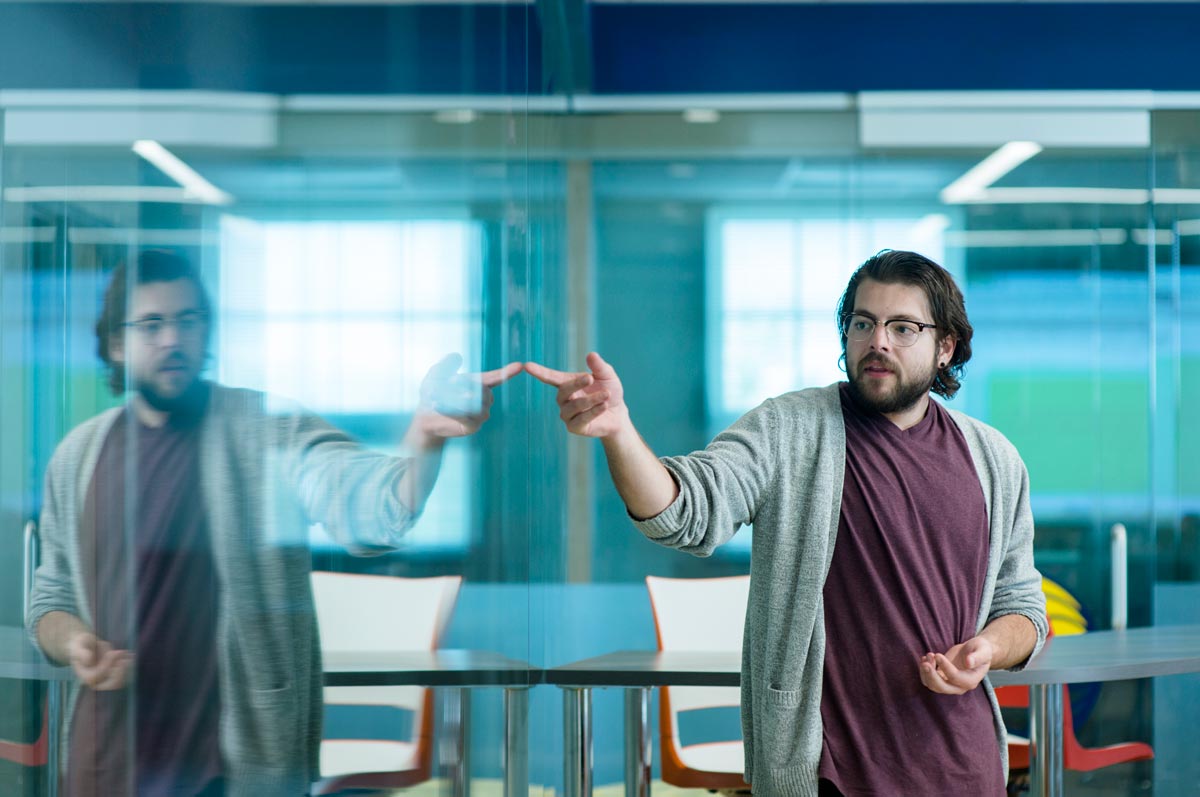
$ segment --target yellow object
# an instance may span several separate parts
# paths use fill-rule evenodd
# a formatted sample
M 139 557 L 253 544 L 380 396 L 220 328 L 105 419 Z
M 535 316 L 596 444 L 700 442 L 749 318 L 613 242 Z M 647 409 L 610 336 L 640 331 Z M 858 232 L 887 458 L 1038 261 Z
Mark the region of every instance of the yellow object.
M 1062 586 L 1047 578 L 1042 579 L 1042 588 L 1047 600 L 1047 611 L 1055 636 L 1079 635 L 1087 632 L 1087 623 L 1081 612 L 1081 604 Z

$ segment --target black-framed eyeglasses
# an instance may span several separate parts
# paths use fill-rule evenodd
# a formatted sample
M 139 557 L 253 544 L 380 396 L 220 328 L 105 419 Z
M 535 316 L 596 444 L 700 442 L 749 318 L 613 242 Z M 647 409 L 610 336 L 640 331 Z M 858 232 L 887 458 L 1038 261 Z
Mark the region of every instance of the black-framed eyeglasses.
M 848 339 L 861 342 L 868 340 L 872 337 L 877 326 L 883 325 L 890 342 L 897 346 L 906 347 L 914 345 L 925 329 L 937 329 L 937 325 L 918 322 L 908 319 L 890 319 L 886 321 L 879 321 L 869 316 L 855 313 L 844 316 L 842 321 L 843 331 Z
M 172 318 L 157 316 L 150 316 L 123 323 L 124 327 L 131 330 L 144 340 L 148 342 L 155 342 L 169 326 L 174 326 L 181 338 L 196 338 L 201 334 L 208 319 L 206 314 L 198 311 L 189 311 Z

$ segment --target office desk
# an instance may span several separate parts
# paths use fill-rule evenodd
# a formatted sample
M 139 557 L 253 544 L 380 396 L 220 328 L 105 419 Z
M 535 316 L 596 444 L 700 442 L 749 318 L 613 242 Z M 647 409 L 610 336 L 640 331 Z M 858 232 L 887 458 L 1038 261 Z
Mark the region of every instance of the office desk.
M 1200 672 L 1200 626 L 1163 626 L 1122 631 L 1097 631 L 1082 636 L 1053 637 L 1036 659 L 1020 672 L 995 671 L 988 676 L 994 685 L 1031 685 L 1031 772 L 1034 797 L 1059 797 L 1063 794 L 1062 767 L 1063 684 L 1132 679 Z M 567 754 L 564 763 L 566 797 L 591 797 L 591 689 L 596 688 L 621 688 L 626 690 L 626 797 L 647 797 L 650 787 L 649 690 L 663 686 L 740 686 L 741 654 L 730 652 L 686 652 L 621 651 L 545 670 L 545 681 L 564 689 L 564 732 Z
M 564 697 L 564 797 L 592 797 L 591 689 L 596 688 L 621 688 L 625 690 L 625 770 L 626 797 L 648 797 L 650 792 L 652 745 L 649 735 L 650 690 L 664 686 L 740 686 L 742 654 L 735 652 L 686 652 L 620 651 L 545 670 L 544 682 L 561 687 Z
M 1098 631 L 1076 636 L 1052 637 L 1036 659 L 1020 672 L 996 671 L 988 675 L 994 686 L 1030 685 L 1031 767 L 1031 796 L 1036 797 L 1058 797 L 1063 794 L 1062 744 L 1063 710 L 1063 684 L 1136 679 L 1180 674 L 1200 671 L 1200 626 L 1160 626 L 1119 631 Z
M 519 661 L 486 651 L 444 650 L 433 652 L 330 654 L 324 656 L 325 684 L 331 686 L 412 685 L 446 689 L 447 713 L 460 743 L 458 756 L 454 762 L 451 775 L 455 795 L 469 795 L 469 746 L 465 743 L 469 720 L 468 689 L 493 687 L 505 689 L 505 796 L 511 797 L 528 795 L 528 689 L 541 681 L 541 671 Z M 22 627 L 0 626 L 0 678 L 48 682 L 49 759 L 47 772 L 60 772 L 59 730 L 62 722 L 63 686 L 74 679 L 70 668 L 51 665 L 29 643 Z M 58 786 L 57 778 L 48 777 L 50 795 L 56 795 Z
M 443 717 L 457 740 L 457 755 L 452 756 L 451 775 L 452 793 L 457 797 L 469 796 L 469 689 L 496 687 L 504 688 L 504 797 L 526 797 L 528 793 L 528 689 L 540 682 L 542 672 L 526 663 L 487 651 L 459 650 L 440 650 L 428 652 L 355 653 L 328 653 L 324 655 L 325 686 L 363 686 L 410 685 L 444 689 Z

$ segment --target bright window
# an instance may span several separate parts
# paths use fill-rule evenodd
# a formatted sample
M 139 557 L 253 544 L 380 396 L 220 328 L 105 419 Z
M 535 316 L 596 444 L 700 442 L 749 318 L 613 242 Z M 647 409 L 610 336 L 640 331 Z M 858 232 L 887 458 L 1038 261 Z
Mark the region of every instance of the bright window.
M 430 366 L 452 351 L 462 354 L 469 368 L 478 369 L 482 322 L 480 304 L 481 229 L 468 219 L 426 219 L 407 221 L 260 221 L 226 215 L 221 222 L 220 309 L 216 364 L 220 381 L 294 400 L 331 420 L 407 416 L 416 408 L 421 381 Z M 467 545 L 471 513 L 469 485 L 472 467 L 466 446 L 452 445 L 447 450 L 438 482 L 419 524 L 409 533 L 409 544 L 422 547 L 459 547 Z M 374 447 L 394 451 L 400 440 L 366 439 Z M 329 544 L 318 529 L 314 544 Z

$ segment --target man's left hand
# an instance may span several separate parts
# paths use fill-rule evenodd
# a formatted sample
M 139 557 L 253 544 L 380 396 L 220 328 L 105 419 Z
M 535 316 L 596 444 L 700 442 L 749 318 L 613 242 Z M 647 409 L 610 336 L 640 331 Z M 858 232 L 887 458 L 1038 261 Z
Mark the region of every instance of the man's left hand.
M 920 681 L 931 691 L 941 694 L 961 695 L 976 688 L 989 671 L 995 652 L 994 644 L 984 636 L 977 636 L 952 647 L 944 653 L 928 653 L 919 660 Z

